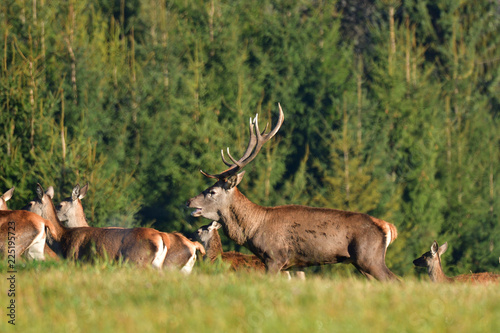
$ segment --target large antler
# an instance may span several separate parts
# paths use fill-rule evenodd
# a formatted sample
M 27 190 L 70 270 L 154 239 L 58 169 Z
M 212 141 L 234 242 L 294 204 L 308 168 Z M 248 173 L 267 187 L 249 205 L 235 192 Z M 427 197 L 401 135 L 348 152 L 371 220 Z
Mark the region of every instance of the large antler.
M 274 129 L 265 135 L 268 125 L 267 123 L 263 133 L 260 132 L 258 122 L 258 114 L 256 114 L 255 118 L 250 120 L 250 139 L 246 150 L 243 156 L 238 160 L 232 157 L 227 147 L 227 154 L 233 163 L 230 163 L 225 159 L 223 149 L 221 152 L 222 160 L 229 168 L 219 174 L 209 174 L 201 170 L 200 171 L 204 176 L 221 180 L 227 179 L 228 177 L 237 173 L 238 172 L 255 158 L 264 144 L 272 138 L 279 130 L 284 120 L 284 114 L 280 104 L 278 103 L 280 113 L 278 121 Z

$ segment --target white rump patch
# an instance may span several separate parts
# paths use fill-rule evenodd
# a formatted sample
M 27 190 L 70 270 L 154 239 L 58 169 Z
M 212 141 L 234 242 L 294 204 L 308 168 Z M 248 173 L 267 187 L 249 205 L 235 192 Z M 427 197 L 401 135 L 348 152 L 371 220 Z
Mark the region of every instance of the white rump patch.
M 167 254 L 167 247 L 164 245 L 163 240 L 160 240 L 160 245 L 158 246 L 158 250 L 152 262 L 152 266 L 157 269 L 161 270 L 163 265 L 163 263 Z
M 185 274 L 188 275 L 192 272 L 193 267 L 196 261 L 197 257 L 195 252 L 188 261 L 182 268 L 180 271 Z
M 46 242 L 46 233 L 43 225 L 41 232 L 35 237 L 35 238 L 32 243 L 28 246 L 27 251 L 28 251 L 28 255 L 31 259 L 40 260 L 45 260 L 44 254 L 44 250 Z
M 386 239 L 386 249 L 387 249 L 391 242 L 392 237 L 391 230 L 390 228 L 387 228 Z

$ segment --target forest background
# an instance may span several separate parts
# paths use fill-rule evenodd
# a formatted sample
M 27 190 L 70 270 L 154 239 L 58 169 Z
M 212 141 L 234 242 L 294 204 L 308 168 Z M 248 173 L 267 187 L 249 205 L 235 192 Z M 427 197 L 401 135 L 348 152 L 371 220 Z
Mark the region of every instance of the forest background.
M 500 142 L 500 1 L 489 0 L 469 1 L 447 0 L 306 1 L 94 0 L 83 1 L 7 0 L 0 5 L 0 193 L 17 186 L 10 207 L 19 209 L 34 197 L 35 183 L 56 187 L 55 202 L 69 196 L 75 183 L 90 184 L 89 192 L 83 201 L 90 226 L 150 226 L 165 231 L 192 232 L 209 220 L 191 218 L 184 203 L 212 183 L 197 171 L 222 172 L 221 149 L 228 146 L 236 157 L 244 151 L 248 138 L 248 119 L 259 112 L 262 128 L 267 120 L 275 125 L 279 101 L 284 109 L 285 122 L 275 138 L 265 146 L 256 160 L 249 166 L 239 189 L 254 202 L 263 205 L 298 204 L 358 211 L 395 223 L 400 236 L 388 249 L 386 264 L 399 275 L 413 274 L 412 259 L 428 250 L 433 240 L 449 242 L 450 250 L 443 258 L 448 274 L 487 270 L 499 272 L 500 240 L 499 210 Z M 236 245 L 225 239 L 226 249 Z

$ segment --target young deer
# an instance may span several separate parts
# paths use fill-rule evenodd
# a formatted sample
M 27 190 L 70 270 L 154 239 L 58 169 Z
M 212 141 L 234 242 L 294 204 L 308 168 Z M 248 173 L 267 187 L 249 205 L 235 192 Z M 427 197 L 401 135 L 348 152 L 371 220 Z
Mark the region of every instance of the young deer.
M 158 231 L 167 247 L 167 253 L 163 262 L 163 268 L 173 268 L 178 269 L 182 272 L 188 274 L 191 272 L 196 260 L 196 255 L 197 251 L 205 255 L 205 250 L 201 244 L 197 242 L 192 242 L 180 233 L 167 233 Z M 67 227 L 73 228 L 78 227 L 88 227 L 84 211 L 81 200 L 85 197 L 88 189 L 88 184 L 81 188 L 78 183 L 73 189 L 71 197 L 64 199 L 57 207 L 57 215 L 60 220 L 66 222 Z M 124 228 L 109 227 L 103 229 L 122 229 Z
M 226 150 L 232 163 L 226 160 L 222 151 L 222 160 L 229 168 L 218 174 L 209 174 L 200 170 L 204 176 L 216 179 L 216 183 L 188 201 L 187 206 L 195 209 L 191 215 L 196 217 L 201 216 L 221 223 L 225 234 L 238 244 L 246 247 L 264 262 L 269 273 L 274 274 L 290 267 L 304 267 L 314 265 L 342 263 L 351 263 L 363 274 L 369 278 L 373 277 L 379 280 L 398 280 L 385 264 L 386 247 L 398 237 L 396 227 L 392 224 L 365 214 L 326 208 L 317 208 L 295 205 L 264 207 L 251 202 L 238 190 L 237 185 L 242 181 L 244 172 L 237 173 L 256 157 L 264 144 L 276 134 L 284 120 L 283 112 L 279 104 L 279 120 L 275 128 L 266 134 L 266 129 L 261 133 L 259 129 L 257 115 L 250 123 L 250 138 L 246 151 L 238 161 Z
M 231 269 L 236 271 L 244 269 L 247 270 L 265 271 L 265 265 L 256 255 L 249 255 L 233 251 L 223 252 L 222 243 L 219 235 L 218 230 L 222 225 L 215 221 L 214 220 L 211 224 L 200 227 L 197 231 L 197 235 L 206 250 L 206 256 L 210 262 L 213 262 L 220 256 L 223 261 L 229 264 Z
M 414 260 L 413 264 L 418 267 L 426 267 L 428 271 L 428 274 L 432 282 L 468 282 L 475 283 L 496 282 L 500 281 L 500 274 L 496 274 L 487 272 L 481 273 L 474 273 L 459 275 L 451 278 L 445 275 L 442 268 L 441 259 L 441 255 L 446 252 L 448 246 L 447 242 L 440 246 L 434 241 L 429 251 L 425 253 L 420 257 Z
M 54 192 L 52 187 L 48 188 L 47 192 L 44 192 L 40 184 L 37 184 L 37 198 L 28 204 L 25 209 L 35 213 L 49 220 L 55 227 L 55 232 L 50 231 L 53 239 L 51 246 L 65 258 L 76 260 L 89 259 L 96 257 L 107 258 L 114 260 L 121 258 L 142 266 L 152 266 L 161 270 L 169 245 L 167 240 L 156 230 L 149 228 L 135 228 L 131 229 L 80 227 L 74 228 L 67 228 L 61 224 L 52 201 Z

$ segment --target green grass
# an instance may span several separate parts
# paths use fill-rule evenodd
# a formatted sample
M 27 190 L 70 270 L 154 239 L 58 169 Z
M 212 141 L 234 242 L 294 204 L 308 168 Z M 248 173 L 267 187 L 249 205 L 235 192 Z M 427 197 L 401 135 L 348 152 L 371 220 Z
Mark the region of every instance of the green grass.
M 158 272 L 151 269 L 137 269 L 128 265 L 114 265 L 104 262 L 93 264 L 62 263 L 28 263 L 24 268 L 19 265 L 16 275 L 16 327 L 7 323 L 7 307 L 9 300 L 5 291 L 9 288 L 7 268 L 1 266 L 1 313 L 0 332 L 247 332 L 500 332 L 500 287 L 496 285 L 479 286 L 458 284 L 452 285 L 438 285 L 412 278 L 400 284 L 389 284 L 367 281 L 357 278 L 336 278 L 310 275 L 306 281 L 294 280 L 289 281 L 283 278 L 258 274 L 226 272 L 222 266 L 198 265 L 192 275 L 186 276 L 176 272 Z

